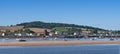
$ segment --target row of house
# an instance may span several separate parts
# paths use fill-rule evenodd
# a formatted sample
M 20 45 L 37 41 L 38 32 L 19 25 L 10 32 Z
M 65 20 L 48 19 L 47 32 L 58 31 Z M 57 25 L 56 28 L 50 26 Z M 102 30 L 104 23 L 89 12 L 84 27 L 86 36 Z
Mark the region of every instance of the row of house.
M 53 36 L 59 35 L 59 36 L 67 34 L 68 33 L 65 33 L 57 31 L 53 31 L 49 29 L 39 28 L 26 28 L 33 32 L 29 33 L 24 33 L 26 32 L 18 33 L 14 33 L 14 31 L 20 30 L 24 29 L 24 26 L 4 26 L 6 27 L 3 26 L 1 27 L 0 28 L 0 32 L 1 30 L 0 35 L 1 36 L 8 36 L 6 35 L 11 36 L 40 36 L 44 35 Z M 79 34 L 84 35 L 92 33 L 91 32 L 91 30 L 82 29 L 81 28 L 82 32 L 75 32 L 71 35 L 81 35 Z M 100 34 L 103 34 L 107 32 L 104 31 L 96 31 Z M 6 33 L 6 30 L 8 30 L 12 33 Z
M 25 32 L 15 33 L 15 31 L 24 29 L 24 26 L 5 26 L 5 27 L 4 26 L 0 27 L 0 30 L 1 32 L 0 32 L 0 36 L 41 36 L 41 35 L 45 35 L 46 34 L 46 32 L 48 33 L 52 31 L 50 29 L 43 29 L 43 28 L 26 28 L 29 29 L 30 31 L 32 31 L 31 33 L 25 33 Z M 9 30 L 9 32 L 7 32 Z M 47 31 L 45 32 L 45 31 Z

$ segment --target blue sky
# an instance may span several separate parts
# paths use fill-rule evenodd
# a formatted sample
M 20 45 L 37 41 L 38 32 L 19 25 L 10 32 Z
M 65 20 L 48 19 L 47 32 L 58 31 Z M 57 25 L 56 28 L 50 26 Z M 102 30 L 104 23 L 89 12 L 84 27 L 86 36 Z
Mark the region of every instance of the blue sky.
M 107 29 L 118 30 L 120 30 L 120 1 L 118 0 L 0 0 L 0 25 L 3 26 L 20 23 L 25 22 L 36 21 L 51 22 L 66 23 L 82 25 L 86 25 L 96 27 Z

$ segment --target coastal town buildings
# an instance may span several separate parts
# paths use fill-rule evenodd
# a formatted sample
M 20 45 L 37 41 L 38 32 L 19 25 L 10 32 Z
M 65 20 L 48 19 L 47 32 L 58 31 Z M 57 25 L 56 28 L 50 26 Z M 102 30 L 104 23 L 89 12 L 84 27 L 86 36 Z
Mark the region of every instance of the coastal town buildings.
M 72 37 L 79 36 L 86 36 L 84 37 L 93 36 L 119 36 L 119 34 L 112 33 L 110 30 L 110 32 L 108 31 L 103 31 L 97 30 L 97 31 L 92 29 L 88 29 L 82 28 L 78 30 L 80 31 L 77 31 L 73 32 L 75 30 L 73 30 L 71 29 L 75 29 L 75 28 L 70 29 L 72 28 L 70 27 L 64 27 L 69 30 L 69 31 L 67 32 L 61 32 L 56 30 L 52 30 L 44 28 L 26 28 L 23 26 L 1 26 L 0 29 L 0 36 L 32 36 L 45 37 L 45 36 L 50 37 L 59 37 L 57 36 L 62 37 L 71 36 L 69 37 L 74 36 Z M 73 31 L 71 32 L 68 32 L 70 31 L 72 31 L 71 30 Z
M 37 28 L 27 28 L 36 33 L 36 36 L 46 35 L 46 32 L 50 33 L 51 30 L 49 29 Z M 46 30 L 46 31 L 45 32 L 45 30 Z
M 3 36 L 37 36 L 46 35 L 46 33 L 47 31 L 48 33 L 52 30 L 49 29 L 37 28 L 27 28 L 27 30 L 30 30 L 29 34 L 28 32 L 24 32 L 24 31 L 26 28 L 23 27 L 25 26 L 2 26 L 1 28 L 0 26 L 0 31 L 1 31 L 0 35 Z M 44 31 L 46 30 L 46 32 Z

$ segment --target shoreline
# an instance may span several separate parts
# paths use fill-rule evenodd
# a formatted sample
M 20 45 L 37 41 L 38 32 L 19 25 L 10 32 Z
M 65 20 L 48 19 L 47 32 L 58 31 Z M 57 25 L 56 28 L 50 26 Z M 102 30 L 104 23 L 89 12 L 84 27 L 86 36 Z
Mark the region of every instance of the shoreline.
M 95 40 L 93 41 L 47 41 L 33 42 L 0 42 L 0 46 L 46 46 L 59 45 L 79 45 L 92 44 L 120 44 L 120 40 L 118 41 L 114 40 L 116 41 L 101 41 Z

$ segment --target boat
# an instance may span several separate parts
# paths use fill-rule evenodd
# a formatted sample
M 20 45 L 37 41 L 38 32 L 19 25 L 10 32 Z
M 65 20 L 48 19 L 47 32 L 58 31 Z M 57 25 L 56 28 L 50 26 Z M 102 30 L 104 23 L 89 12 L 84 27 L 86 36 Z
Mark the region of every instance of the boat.
M 20 39 L 19 42 L 26 42 L 26 40 L 24 39 Z
M 115 40 L 113 39 L 115 38 L 110 38 L 111 41 Z
M 96 40 L 98 38 L 91 38 L 93 39 L 89 39 L 92 40 Z

